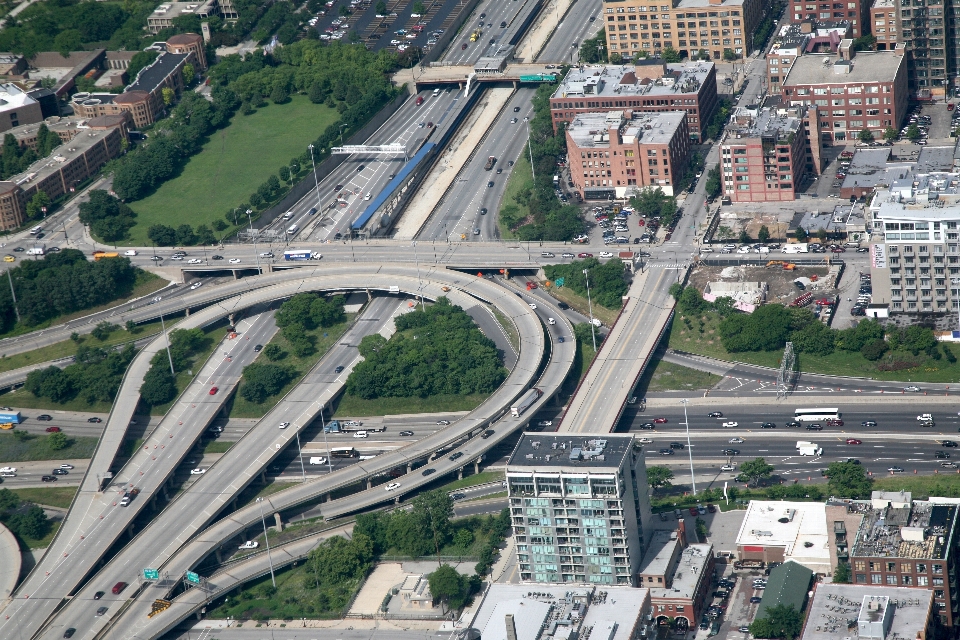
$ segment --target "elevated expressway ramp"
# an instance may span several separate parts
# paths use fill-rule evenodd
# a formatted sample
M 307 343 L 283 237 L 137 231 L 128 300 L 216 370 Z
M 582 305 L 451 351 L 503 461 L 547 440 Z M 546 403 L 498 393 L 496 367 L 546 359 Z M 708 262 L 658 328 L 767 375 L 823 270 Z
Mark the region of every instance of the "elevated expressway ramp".
M 482 406 L 455 425 L 405 449 L 398 460 L 383 456 L 364 464 L 343 472 L 354 474 L 345 479 L 334 474 L 329 480 L 340 480 L 342 486 L 362 480 L 413 460 L 421 459 L 485 427 L 528 387 L 542 360 L 544 341 L 542 323 L 528 306 L 500 286 L 485 280 L 451 271 L 422 269 L 420 279 L 414 266 L 403 265 L 341 265 L 324 269 L 322 276 L 307 277 L 307 270 L 279 273 L 259 279 L 262 284 L 276 283 L 218 303 L 190 316 L 183 326 L 200 326 L 250 306 L 288 297 L 299 291 L 315 290 L 378 289 L 385 291 L 395 288 L 413 296 L 422 288 L 424 297 L 450 296 L 456 303 L 469 305 L 480 299 L 495 305 L 515 323 L 521 336 L 520 360 L 507 382 Z M 7 624 L 17 624 L 24 634 L 32 635 L 64 597 L 71 593 L 99 559 L 112 540 L 97 537 L 93 540 L 70 529 L 77 513 L 72 511 L 61 531 L 73 531 L 73 535 L 58 537 L 54 542 L 70 547 L 65 557 L 73 557 L 77 563 L 69 573 L 61 572 L 56 580 L 43 580 L 62 568 L 58 553 L 48 554 L 30 578 L 37 576 L 40 584 L 36 590 L 29 578 L 26 586 L 4 611 L 4 619 L 0 619 L 0 635 Z M 273 457 L 261 459 L 257 465 L 229 453 L 196 484 L 202 489 L 221 475 L 231 485 L 237 485 L 236 471 L 251 467 L 249 474 L 256 475 Z M 129 370 L 119 397 L 136 403 L 136 393 L 150 357 L 162 345 L 153 343 Z M 123 417 L 117 412 L 119 401 L 100 444 L 104 454 L 112 447 L 114 454 L 122 439 L 133 408 Z M 292 428 L 281 432 L 271 423 L 258 432 L 267 434 L 275 456 L 294 438 L 297 430 L 309 422 L 307 415 Z M 324 482 L 322 486 L 309 489 L 290 497 L 289 503 L 296 505 L 336 488 Z M 203 491 L 203 522 L 194 525 L 199 529 L 213 517 L 208 497 L 219 493 Z M 137 510 L 134 506 L 146 503 L 155 487 L 145 487 L 144 494 L 122 513 L 132 519 Z M 169 474 L 180 461 L 188 448 L 179 455 L 161 454 Z M 225 503 L 241 486 L 228 486 L 223 497 Z M 573 345 L 571 341 L 566 365 L 557 386 L 572 362 Z M 206 302 L 222 297 L 222 293 L 210 288 Z M 94 494 L 98 482 L 86 490 Z M 231 468 L 221 474 L 216 473 L 217 468 Z M 339 389 L 332 389 L 328 391 L 331 398 Z M 189 303 L 200 303 L 201 299 L 195 298 Z M 192 433 L 190 444 L 196 439 Z
M 656 268 L 649 269 L 635 278 L 628 293 L 629 298 L 592 364 L 563 415 L 558 431 L 562 433 L 606 433 L 614 431 L 625 407 L 672 317 L 675 301 L 669 294 L 669 287 L 676 279 L 676 271 Z

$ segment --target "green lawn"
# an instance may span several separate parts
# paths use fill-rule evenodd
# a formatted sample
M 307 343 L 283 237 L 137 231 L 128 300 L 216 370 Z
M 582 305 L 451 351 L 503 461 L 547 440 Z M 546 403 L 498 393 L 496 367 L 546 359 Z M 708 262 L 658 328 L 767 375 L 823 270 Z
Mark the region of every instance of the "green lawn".
M 345 331 L 353 324 L 357 314 L 347 314 L 347 319 L 343 322 L 328 328 L 318 328 L 304 332 L 313 337 L 316 350 L 312 355 L 302 358 L 294 356 L 289 342 L 279 331 L 269 343 L 279 345 L 287 355 L 276 363 L 292 367 L 298 374 L 281 390 L 261 403 L 253 403 L 243 398 L 239 392 L 235 395 L 229 416 L 233 418 L 261 418 L 278 403 L 280 399 L 301 381 L 303 377 L 327 352 L 332 346 L 336 344 Z M 257 359 L 261 362 L 270 362 L 262 353 Z
M 938 361 L 923 355 L 916 357 L 906 352 L 889 352 L 877 363 L 866 360 L 860 353 L 836 350 L 833 354 L 822 356 L 803 354 L 796 356 L 800 371 L 831 375 L 862 377 L 890 381 L 951 383 L 960 379 L 960 360 L 952 365 L 944 358 Z M 715 314 L 707 313 L 699 319 L 691 319 L 689 324 L 681 317 L 676 318 L 672 324 L 669 339 L 669 348 L 730 361 L 736 361 L 776 368 L 780 362 L 782 351 L 768 351 L 730 353 L 722 346 L 718 333 L 719 319 Z M 916 367 L 895 371 L 879 371 L 877 364 L 891 361 L 914 361 L 918 363 Z M 943 342 L 942 347 L 950 348 L 955 355 L 960 354 L 960 348 Z
M 442 395 L 424 398 L 415 397 L 411 398 L 399 398 L 387 397 L 368 400 L 353 396 L 345 393 L 341 398 L 334 414 L 334 418 L 376 416 L 467 411 L 471 411 L 481 404 L 488 396 L 483 394 L 469 395 Z
M 77 490 L 76 487 L 51 487 L 33 488 L 13 489 L 12 491 L 22 500 L 40 505 L 44 505 L 61 508 L 65 509 L 69 507 Z
M 711 388 L 722 380 L 721 376 L 665 362 L 661 360 L 656 360 L 646 370 L 637 387 L 638 396 L 642 396 L 645 391 L 652 391 L 703 390 Z
M 160 332 L 160 322 L 156 321 L 137 326 L 133 334 L 122 328 L 115 331 L 105 340 L 101 341 L 88 334 L 81 336 L 79 341 L 67 340 L 31 351 L 18 354 L 8 357 L 0 356 L 0 372 L 5 372 L 35 364 L 56 360 L 75 355 L 80 344 L 93 347 L 106 347 L 137 340 L 154 335 Z M 172 322 L 167 326 L 173 326 Z
M 26 439 L 22 440 L 11 432 L 5 431 L 0 434 L 0 463 L 15 462 L 49 460 L 84 459 L 92 457 L 98 439 L 93 437 L 68 437 L 68 448 L 53 451 L 48 445 L 49 439 L 47 435 L 27 434 Z M 26 432 L 22 432 L 19 437 L 23 437 Z
M 452 491 L 456 490 L 488 483 L 501 481 L 505 478 L 503 472 L 484 471 L 478 474 L 467 476 L 462 479 L 456 480 L 441 487 L 445 491 Z
M 170 226 L 208 224 L 217 219 L 224 219 L 226 212 L 244 202 L 272 174 L 306 149 L 307 145 L 339 117 L 338 111 L 311 103 L 306 96 L 294 95 L 289 103 L 282 105 L 271 104 L 248 116 L 237 114 L 229 126 L 214 133 L 204 145 L 202 151 L 190 158 L 179 176 L 165 183 L 152 195 L 130 205 L 138 216 L 136 226 L 132 228 L 126 243 L 132 246 L 148 245 L 147 231 L 152 224 L 162 224 Z
M 510 205 L 518 207 L 520 217 L 525 218 L 530 216 L 529 208 L 525 205 L 519 204 L 515 198 L 517 194 L 531 190 L 533 185 L 533 179 L 528 155 L 521 154 L 511 171 L 504 194 L 501 206 Z M 497 222 L 502 239 L 511 239 L 517 237 L 503 222 L 498 213 Z
M 568 287 L 550 287 L 547 291 L 554 297 L 559 300 L 566 303 L 575 310 L 588 317 L 590 316 L 590 305 L 587 298 L 578 294 L 572 289 Z M 621 310 L 617 309 L 608 309 L 595 303 L 592 306 L 593 317 L 600 320 L 606 327 L 612 327 Z
M 884 491 L 910 491 L 915 499 L 925 499 L 931 496 L 956 498 L 960 496 L 960 474 L 954 472 L 929 475 L 902 475 L 875 477 L 874 484 L 874 489 Z
M 205 444 L 203 451 L 204 454 L 213 454 L 226 453 L 235 442 L 231 441 L 211 440 Z
M 515 351 L 519 351 L 519 333 L 514 323 L 495 307 L 491 305 L 489 308 L 503 329 L 510 343 Z

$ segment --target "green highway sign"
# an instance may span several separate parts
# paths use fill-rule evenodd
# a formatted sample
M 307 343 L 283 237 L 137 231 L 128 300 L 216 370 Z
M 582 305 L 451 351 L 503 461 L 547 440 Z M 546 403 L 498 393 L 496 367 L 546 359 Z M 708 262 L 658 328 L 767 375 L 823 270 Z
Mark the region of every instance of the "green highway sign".
M 159 580 L 159 571 L 155 569 L 144 568 L 143 571 L 143 575 L 145 580 Z
M 190 583 L 200 585 L 200 578 L 198 574 L 194 572 L 187 571 L 185 574 L 186 581 Z

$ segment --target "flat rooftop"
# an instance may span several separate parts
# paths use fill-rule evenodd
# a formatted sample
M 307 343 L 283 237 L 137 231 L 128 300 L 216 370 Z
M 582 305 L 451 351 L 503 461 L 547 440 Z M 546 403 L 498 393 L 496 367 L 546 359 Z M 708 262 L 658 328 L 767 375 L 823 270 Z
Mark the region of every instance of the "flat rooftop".
M 808 31 L 804 31 L 804 25 L 796 23 L 790 23 L 783 26 L 774 40 L 769 52 L 774 55 L 792 49 L 798 49 L 797 54 L 809 53 L 811 47 L 816 47 L 819 42 L 829 43 L 832 51 L 836 51 L 842 38 L 850 29 L 850 22 L 841 20 L 842 21 L 816 21 L 811 24 Z
M 100 142 L 112 133 L 113 129 L 90 129 L 80 133 L 67 143 L 60 145 L 48 156 L 34 163 L 25 171 L 10 178 L 9 181 L 14 182 L 25 188 L 30 183 L 45 179 L 51 174 L 56 172 L 83 154 L 93 145 Z
M 571 136 L 579 148 L 610 148 L 609 129 L 618 128 L 624 144 L 632 144 L 637 141 L 641 144 L 669 144 L 686 119 L 686 113 L 679 111 L 655 112 L 638 112 L 611 111 L 603 113 L 578 113 L 568 127 Z M 625 113 L 630 113 L 630 118 L 626 117 Z
M 893 505 L 882 508 L 866 508 L 854 545 L 852 555 L 866 557 L 945 559 L 949 548 L 940 540 L 949 540 L 950 531 L 956 524 L 957 506 L 952 504 L 937 504 L 927 501 L 913 501 L 909 506 Z
M 605 97 L 658 96 L 698 93 L 715 66 L 713 62 L 700 61 L 678 64 L 666 64 L 661 62 L 633 65 L 592 65 L 581 68 L 572 68 L 551 98 L 579 98 L 587 96 Z
M 825 503 L 751 500 L 749 504 L 736 540 L 737 546 L 775 546 L 784 548 L 785 559 L 792 559 L 816 572 L 821 564 L 829 567 L 830 562 L 825 507 Z
M 827 84 L 847 84 L 885 82 L 894 80 L 900 68 L 905 62 L 904 56 L 895 51 L 879 51 L 877 52 L 858 52 L 852 61 L 845 61 L 835 55 L 813 54 L 798 57 L 783 82 L 784 86 Z
M 650 588 L 651 598 L 693 598 L 698 585 L 703 578 L 711 581 L 712 577 L 703 575 L 708 562 L 713 552 L 713 544 L 691 544 L 682 551 L 680 559 L 674 571 L 670 588 Z
M 561 469 L 594 469 L 601 468 L 611 470 L 619 468 L 633 446 L 634 438 L 630 435 L 599 435 L 592 437 L 535 433 L 525 433 L 516 446 L 508 462 L 508 467 L 527 467 Z
M 757 110 L 753 110 L 746 107 L 738 107 L 725 131 L 721 144 L 737 144 L 736 139 L 767 137 L 774 139 L 798 133 L 803 125 L 802 118 L 802 113 L 798 108 L 782 109 L 776 109 L 767 107 Z
M 899 2 L 895 2 L 895 0 L 877 0 L 873 3 L 872 8 L 890 8 L 899 6 Z
M 37 102 L 18 86 L 12 83 L 0 83 L 0 111 L 5 111 L 17 109 L 27 105 L 36 104 Z
M 871 631 L 872 623 L 877 622 L 890 615 L 890 625 L 885 638 L 915 638 L 919 632 L 925 629 L 932 614 L 933 592 L 927 589 L 829 583 L 819 583 L 814 592 L 814 596 L 807 605 L 807 620 L 800 640 L 830 640 L 858 636 L 862 638 L 879 637 L 865 633 Z M 848 626 L 850 620 L 857 624 L 858 632 L 851 631 Z M 860 626 L 867 623 L 867 630 Z
M 473 628 L 480 630 L 483 640 L 507 640 L 505 615 L 513 615 L 518 640 L 564 640 L 581 637 L 589 629 L 593 629 L 588 636 L 596 640 L 631 640 L 637 626 L 643 624 L 642 617 L 650 610 L 650 595 L 648 589 L 610 586 L 600 591 L 591 586 L 577 587 L 569 585 L 523 585 L 493 584 L 488 591 L 472 623 Z
M 142 69 L 137 75 L 136 79 L 126 89 L 126 91 L 144 91 L 151 94 L 177 67 L 182 62 L 192 54 L 177 54 L 166 52 L 162 52 L 152 64 Z
M 644 555 L 637 573 L 641 574 L 666 575 L 670 563 L 680 543 L 677 531 L 655 530 L 649 545 Z
M 714 3 L 709 0 L 679 0 L 681 1 L 674 5 L 675 8 L 702 8 L 715 9 L 719 7 L 741 6 L 744 4 L 744 0 L 725 0 L 718 4 Z

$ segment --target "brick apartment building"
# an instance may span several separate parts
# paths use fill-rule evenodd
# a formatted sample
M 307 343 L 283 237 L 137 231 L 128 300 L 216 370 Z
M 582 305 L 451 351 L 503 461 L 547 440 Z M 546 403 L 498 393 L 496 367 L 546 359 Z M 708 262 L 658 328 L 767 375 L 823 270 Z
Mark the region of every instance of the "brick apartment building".
M 867 129 L 879 140 L 888 126 L 898 130 L 906 115 L 908 98 L 907 69 L 902 46 L 893 51 L 861 52 L 854 54 L 850 40 L 845 40 L 840 47 L 840 56 L 818 55 L 807 55 L 797 58 L 783 82 L 781 88 L 782 103 L 793 106 L 814 106 L 818 108 L 822 141 L 826 145 L 856 140 L 861 130 Z
M 550 99 L 551 115 L 555 132 L 561 122 L 569 124 L 577 114 L 628 109 L 639 112 L 686 111 L 689 135 L 695 142 L 706 138 L 704 132 L 716 110 L 718 103 L 715 63 L 709 62 L 691 62 L 680 64 L 666 64 L 659 60 L 639 61 L 637 65 L 599 65 L 571 69 Z
M 849 21 L 819 22 L 806 20 L 798 24 L 785 24 L 773 40 L 766 57 L 768 88 L 770 94 L 779 93 L 781 80 L 786 76 L 797 57 L 811 53 L 837 53 L 842 40 L 850 36 L 850 25 Z
M 676 620 L 677 630 L 695 629 L 705 612 L 714 574 L 715 560 L 712 544 L 688 544 L 682 518 L 676 531 L 658 530 L 654 532 L 650 547 L 644 557 L 638 573 L 638 586 L 649 589 L 653 615 L 657 625 L 668 624 L 670 619 Z
M 648 113 L 627 110 L 578 114 L 566 130 L 567 146 L 571 180 L 582 199 L 594 199 L 623 198 L 645 187 L 660 187 L 667 195 L 672 195 L 674 181 L 684 173 L 688 160 L 690 143 L 685 112 L 679 111 Z
M 792 23 L 799 23 L 810 20 L 829 21 L 845 20 L 851 23 L 852 38 L 857 38 L 870 32 L 869 24 L 870 0 L 791 0 L 787 13 Z
M 735 202 L 793 201 L 805 173 L 819 173 L 819 149 L 814 153 L 808 146 L 819 147 L 817 132 L 808 140 L 807 125 L 817 126 L 816 108 L 797 107 L 790 109 L 775 109 L 767 107 L 759 110 L 738 109 L 724 133 L 720 143 L 724 194 Z
M 876 39 L 876 51 L 894 50 L 900 39 L 900 24 L 899 3 L 894 0 L 876 0 L 870 10 L 870 28 Z
M 641 51 L 651 54 L 659 53 L 664 48 L 673 47 L 685 58 L 703 49 L 713 60 L 721 60 L 728 49 L 740 60 L 749 54 L 753 46 L 753 35 L 761 16 L 761 0 L 661 0 L 664 4 L 651 4 L 646 0 L 604 0 L 602 6 L 608 53 L 619 53 L 625 60 L 632 59 Z

